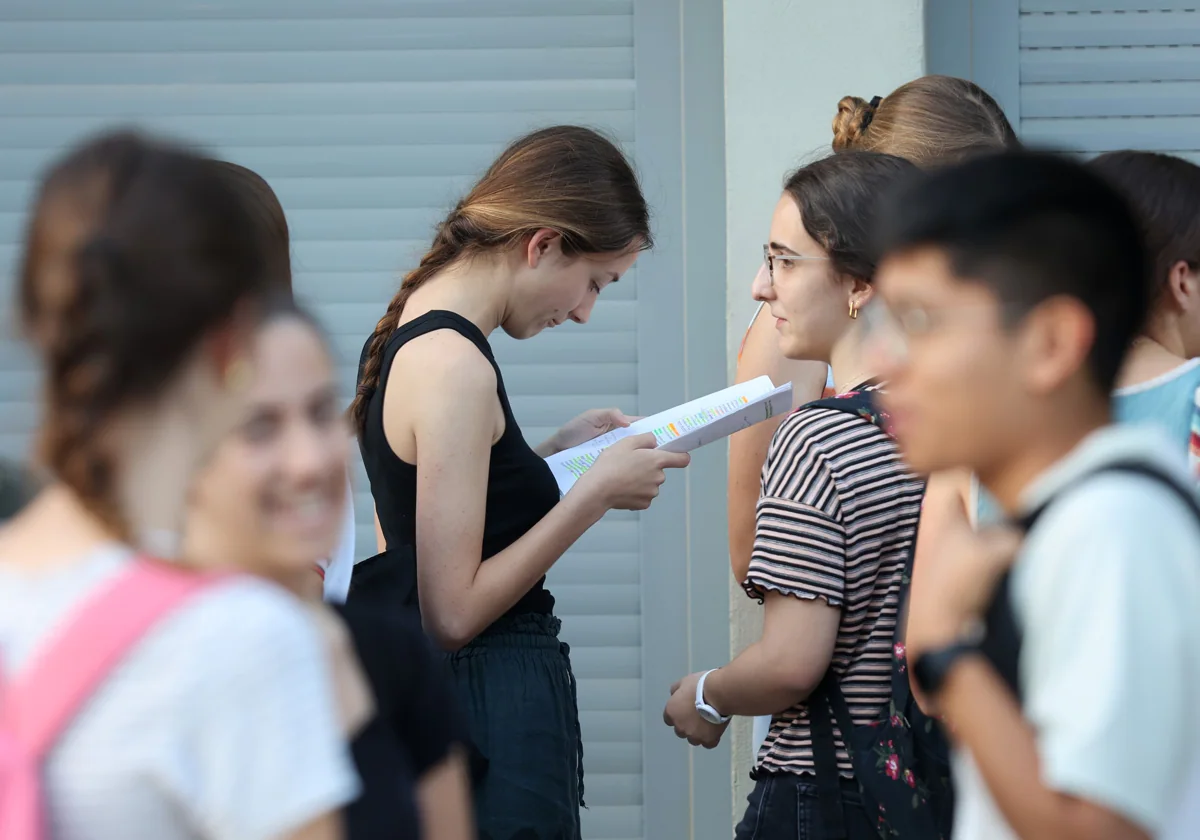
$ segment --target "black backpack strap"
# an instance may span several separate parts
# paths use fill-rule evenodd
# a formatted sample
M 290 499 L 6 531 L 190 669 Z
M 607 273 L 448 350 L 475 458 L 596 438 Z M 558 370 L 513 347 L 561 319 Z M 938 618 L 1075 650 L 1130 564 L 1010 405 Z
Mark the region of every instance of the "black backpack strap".
M 815 780 L 818 791 L 818 803 L 826 836 L 834 840 L 842 840 L 847 837 L 844 815 L 836 743 L 830 709 L 836 709 L 833 698 L 835 694 L 843 701 L 836 679 L 831 666 L 807 701 L 812 737 Z M 849 745 L 849 731 L 843 728 L 843 741 Z
M 858 416 L 866 422 L 870 422 L 887 432 L 887 419 L 877 406 L 870 389 L 863 389 L 844 396 L 827 398 L 808 403 L 799 409 L 818 408 L 840 411 Z M 897 644 L 904 645 L 907 607 L 908 607 L 907 588 L 912 578 L 915 557 L 916 539 L 915 535 L 906 557 L 903 578 L 904 590 L 901 594 L 893 640 L 893 651 Z M 903 713 L 912 694 L 906 669 L 892 668 L 892 699 L 896 709 Z
M 866 422 L 870 422 L 886 432 L 888 431 L 886 419 L 872 396 L 872 391 L 864 389 L 839 396 L 825 398 L 809 402 L 799 407 L 795 411 L 803 411 L 811 409 L 825 409 L 838 411 L 855 415 Z
M 807 701 L 813 738 L 813 752 L 820 807 L 829 838 L 843 838 L 847 837 L 843 810 L 840 772 L 838 768 L 837 748 L 833 725 L 835 719 L 845 748 L 853 763 L 853 750 L 851 739 L 854 723 L 847 703 L 831 666 Z M 825 409 L 852 414 L 891 435 L 887 418 L 879 408 L 872 394 L 878 388 L 874 383 L 847 394 L 809 402 L 796 410 Z M 911 691 L 906 673 L 892 665 L 892 697 L 898 711 L 906 708 Z M 903 643 L 907 598 L 902 594 L 893 643 Z M 906 590 L 912 576 L 916 542 L 915 535 L 905 561 L 903 584 Z
M 1080 486 L 1096 476 L 1108 473 L 1121 473 L 1138 475 L 1151 480 L 1169 490 L 1186 506 L 1200 524 L 1200 504 L 1193 492 L 1185 488 L 1174 478 L 1161 468 L 1137 460 L 1121 460 L 1102 465 L 1086 473 L 1039 507 L 1015 521 L 1024 532 L 1030 530 L 1040 517 L 1053 503 L 1076 487 Z
M 1006 571 L 997 582 L 995 591 L 984 616 L 986 634 L 981 646 L 982 651 L 1004 681 L 1019 699 L 1022 695 L 1019 676 L 1019 664 L 1022 645 L 1022 633 L 1017 623 L 1010 592 L 1011 571 Z M 1028 532 L 1052 505 L 1097 476 L 1108 473 L 1122 473 L 1141 476 L 1169 490 L 1178 498 L 1200 523 L 1200 504 L 1193 494 L 1165 471 L 1142 461 L 1124 460 L 1104 464 L 1080 476 L 1037 508 L 1014 521 L 1022 531 Z
M 917 535 L 915 534 L 907 555 L 902 580 L 902 589 L 897 607 L 897 617 L 893 637 L 893 660 L 898 645 L 905 649 L 905 667 L 902 669 L 893 662 L 891 691 L 893 705 L 900 714 L 906 713 L 911 695 L 911 688 L 908 672 L 907 652 L 905 647 L 907 611 L 909 604 L 909 590 L 914 569 Z M 917 529 L 919 533 L 920 522 L 918 518 Z
M 1006 570 L 997 581 L 991 598 L 983 616 L 985 633 L 980 645 L 981 652 L 987 658 L 1002 680 L 1019 700 L 1023 698 L 1020 681 L 1019 667 L 1022 644 L 1022 634 L 1017 622 L 1010 594 L 1011 570 Z

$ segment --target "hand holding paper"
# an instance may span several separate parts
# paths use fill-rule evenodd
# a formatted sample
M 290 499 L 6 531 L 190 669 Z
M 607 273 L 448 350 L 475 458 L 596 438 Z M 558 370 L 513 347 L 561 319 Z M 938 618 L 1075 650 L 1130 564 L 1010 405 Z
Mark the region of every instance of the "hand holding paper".
M 618 408 L 593 409 L 583 413 L 564 424 L 553 436 L 537 449 L 540 454 L 547 458 L 566 449 L 588 442 L 609 431 L 627 427 L 638 418 L 625 416 Z
M 585 485 L 595 491 L 605 510 L 646 510 L 658 495 L 659 489 L 666 479 L 665 469 L 685 468 L 690 462 L 689 454 L 666 451 L 657 447 L 655 436 L 646 434 L 627 436 L 605 449 L 577 483 L 577 492 L 583 492 Z
M 658 449 L 673 452 L 687 452 L 790 410 L 792 397 L 791 382 L 776 389 L 768 377 L 764 376 L 709 395 L 635 422 L 626 428 L 615 429 L 587 442 L 546 458 L 563 493 L 567 492 L 582 475 L 595 463 L 601 452 L 621 439 L 633 435 L 653 433 Z

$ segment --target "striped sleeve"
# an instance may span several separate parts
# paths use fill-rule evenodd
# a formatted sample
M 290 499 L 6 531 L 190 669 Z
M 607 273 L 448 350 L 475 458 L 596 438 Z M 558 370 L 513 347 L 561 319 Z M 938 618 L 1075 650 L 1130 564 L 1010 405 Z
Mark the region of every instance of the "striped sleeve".
M 755 541 L 745 589 L 750 596 L 761 599 L 767 590 L 807 599 L 823 598 L 835 608 L 844 605 L 846 578 L 846 535 L 833 474 L 822 441 L 847 421 L 861 425 L 861 421 L 831 412 L 801 412 L 793 415 L 780 428 L 773 442 L 764 469 L 763 490 L 758 503 Z

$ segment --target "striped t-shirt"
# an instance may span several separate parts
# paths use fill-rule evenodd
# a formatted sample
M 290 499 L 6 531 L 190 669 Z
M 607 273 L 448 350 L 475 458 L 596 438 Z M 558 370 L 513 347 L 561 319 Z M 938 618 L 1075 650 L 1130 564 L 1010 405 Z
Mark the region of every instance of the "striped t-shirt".
M 894 636 L 905 565 L 916 531 L 924 485 L 903 466 L 895 442 L 873 423 L 843 411 L 814 408 L 800 410 L 785 420 L 772 441 L 763 472 L 762 493 L 758 503 L 755 542 L 745 588 L 755 598 L 770 590 L 805 599 L 822 598 L 842 611 L 832 664 L 856 725 L 875 721 L 889 698 Z M 759 751 L 758 766 L 769 772 L 814 773 L 810 726 L 805 703 L 773 716 L 768 736 Z M 837 732 L 840 770 L 849 775 L 852 766 Z

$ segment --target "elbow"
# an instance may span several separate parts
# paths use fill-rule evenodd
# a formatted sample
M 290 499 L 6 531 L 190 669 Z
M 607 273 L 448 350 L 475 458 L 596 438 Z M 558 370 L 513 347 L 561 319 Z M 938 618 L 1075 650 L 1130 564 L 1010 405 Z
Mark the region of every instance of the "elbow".
M 815 691 L 823 676 L 824 670 L 817 672 L 809 663 L 777 658 L 772 681 L 782 695 L 786 695 L 791 705 L 805 701 Z
M 423 623 L 426 633 L 437 646 L 444 651 L 450 653 L 459 651 L 473 640 L 479 631 L 472 623 L 464 618 L 459 618 L 448 616 L 439 616 L 435 613 L 426 613 L 423 617 Z
M 753 506 L 748 513 L 734 504 L 732 492 L 729 507 L 729 549 L 731 570 L 736 583 L 740 585 L 747 579 L 753 552 L 755 533 L 755 528 Z
M 459 635 L 451 635 L 443 633 L 430 632 L 430 637 L 439 649 L 446 653 L 456 653 L 468 644 L 470 640 Z
M 451 653 L 456 652 L 470 643 L 487 626 L 479 624 L 479 610 L 475 608 L 473 600 L 460 590 L 455 596 L 430 586 L 424 589 L 418 589 L 422 624 L 426 634 L 439 649 Z
M 735 583 L 739 586 L 743 585 L 749 575 L 749 571 L 750 557 L 745 555 L 731 551 L 731 570 Z

